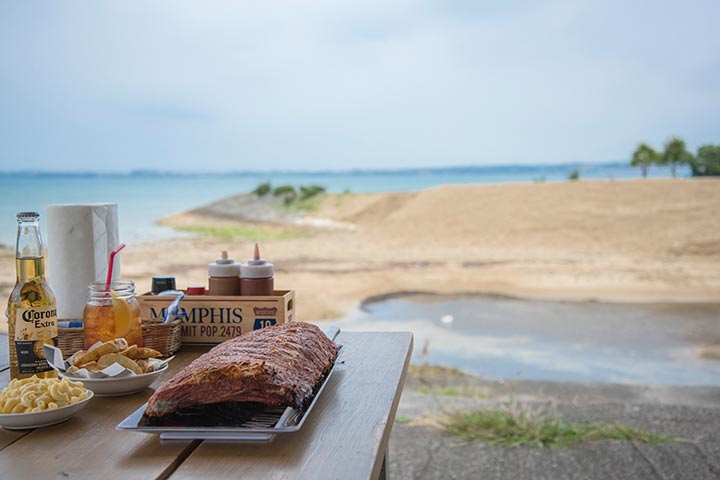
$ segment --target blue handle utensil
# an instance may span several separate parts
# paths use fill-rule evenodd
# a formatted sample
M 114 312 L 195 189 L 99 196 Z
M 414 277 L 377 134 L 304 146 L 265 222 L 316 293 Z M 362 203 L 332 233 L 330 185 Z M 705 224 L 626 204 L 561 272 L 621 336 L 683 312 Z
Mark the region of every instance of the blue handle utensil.
M 163 323 L 167 323 L 177 318 L 179 310 L 179 305 L 180 301 L 184 298 L 185 294 L 181 292 L 171 303 L 168 307 L 166 311 L 163 319 Z

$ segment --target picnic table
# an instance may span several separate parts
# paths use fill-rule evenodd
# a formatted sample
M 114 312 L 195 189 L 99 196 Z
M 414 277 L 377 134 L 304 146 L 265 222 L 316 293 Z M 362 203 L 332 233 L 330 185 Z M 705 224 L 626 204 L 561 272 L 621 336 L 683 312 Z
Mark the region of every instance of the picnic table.
M 249 478 L 365 479 L 386 477 L 388 442 L 412 350 L 412 334 L 405 332 L 342 332 L 336 341 L 344 346 L 344 353 L 322 394 L 300 431 L 279 435 L 269 444 L 224 443 L 198 440 L 162 441 L 155 435 L 115 430 L 116 425 L 145 402 L 152 393 L 150 389 L 129 396 L 93 398 L 88 406 L 65 423 L 33 430 L 13 431 L 0 428 L 0 478 L 120 478 L 124 479 Z M 183 347 L 170 364 L 169 371 L 151 387 L 155 388 L 208 349 L 197 347 Z M 0 342 L 0 389 L 9 382 L 7 336 L 2 335 Z

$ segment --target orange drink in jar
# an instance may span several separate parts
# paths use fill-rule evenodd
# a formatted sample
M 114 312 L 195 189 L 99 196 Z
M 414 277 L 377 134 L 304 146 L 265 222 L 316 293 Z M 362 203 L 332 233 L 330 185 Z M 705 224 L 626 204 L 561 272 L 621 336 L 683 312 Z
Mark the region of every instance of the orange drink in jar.
M 109 291 L 106 291 L 106 282 L 93 282 L 89 287 L 88 299 L 83 313 L 84 331 L 84 341 L 86 350 L 98 341 L 103 342 L 117 338 L 125 338 L 129 345 L 142 346 L 142 329 L 140 311 L 140 307 L 135 297 L 135 284 L 131 281 L 118 281 L 111 283 Z

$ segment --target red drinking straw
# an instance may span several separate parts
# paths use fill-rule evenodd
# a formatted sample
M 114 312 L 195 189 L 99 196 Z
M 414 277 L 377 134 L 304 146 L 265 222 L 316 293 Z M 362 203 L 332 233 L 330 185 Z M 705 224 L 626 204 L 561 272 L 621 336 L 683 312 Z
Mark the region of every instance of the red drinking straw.
M 120 244 L 117 248 L 110 253 L 109 259 L 108 272 L 106 282 L 106 292 L 110 291 L 110 284 L 111 284 L 114 262 L 116 254 L 126 246 L 125 244 Z

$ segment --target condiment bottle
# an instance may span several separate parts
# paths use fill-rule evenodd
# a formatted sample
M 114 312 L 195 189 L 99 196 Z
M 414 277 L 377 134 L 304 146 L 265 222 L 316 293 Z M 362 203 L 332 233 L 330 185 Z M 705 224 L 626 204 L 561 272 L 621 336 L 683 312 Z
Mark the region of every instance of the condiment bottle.
M 191 285 L 186 288 L 185 294 L 188 296 L 193 296 L 206 295 L 206 290 L 204 286 L 200 285 Z
M 273 264 L 260 257 L 259 247 L 256 242 L 253 259 L 248 260 L 248 262 L 241 265 L 240 272 L 241 291 L 243 296 L 272 296 L 274 292 L 274 268 Z
M 221 258 L 217 259 L 215 263 L 208 264 L 209 278 L 209 295 L 222 295 L 227 296 L 240 295 L 241 291 L 240 280 L 240 264 L 236 263 L 232 258 L 228 258 L 228 251 L 222 251 Z
M 159 275 L 152 277 L 152 284 L 151 291 L 153 295 L 157 295 L 163 291 L 172 290 L 176 290 L 176 282 L 174 276 L 163 276 Z

